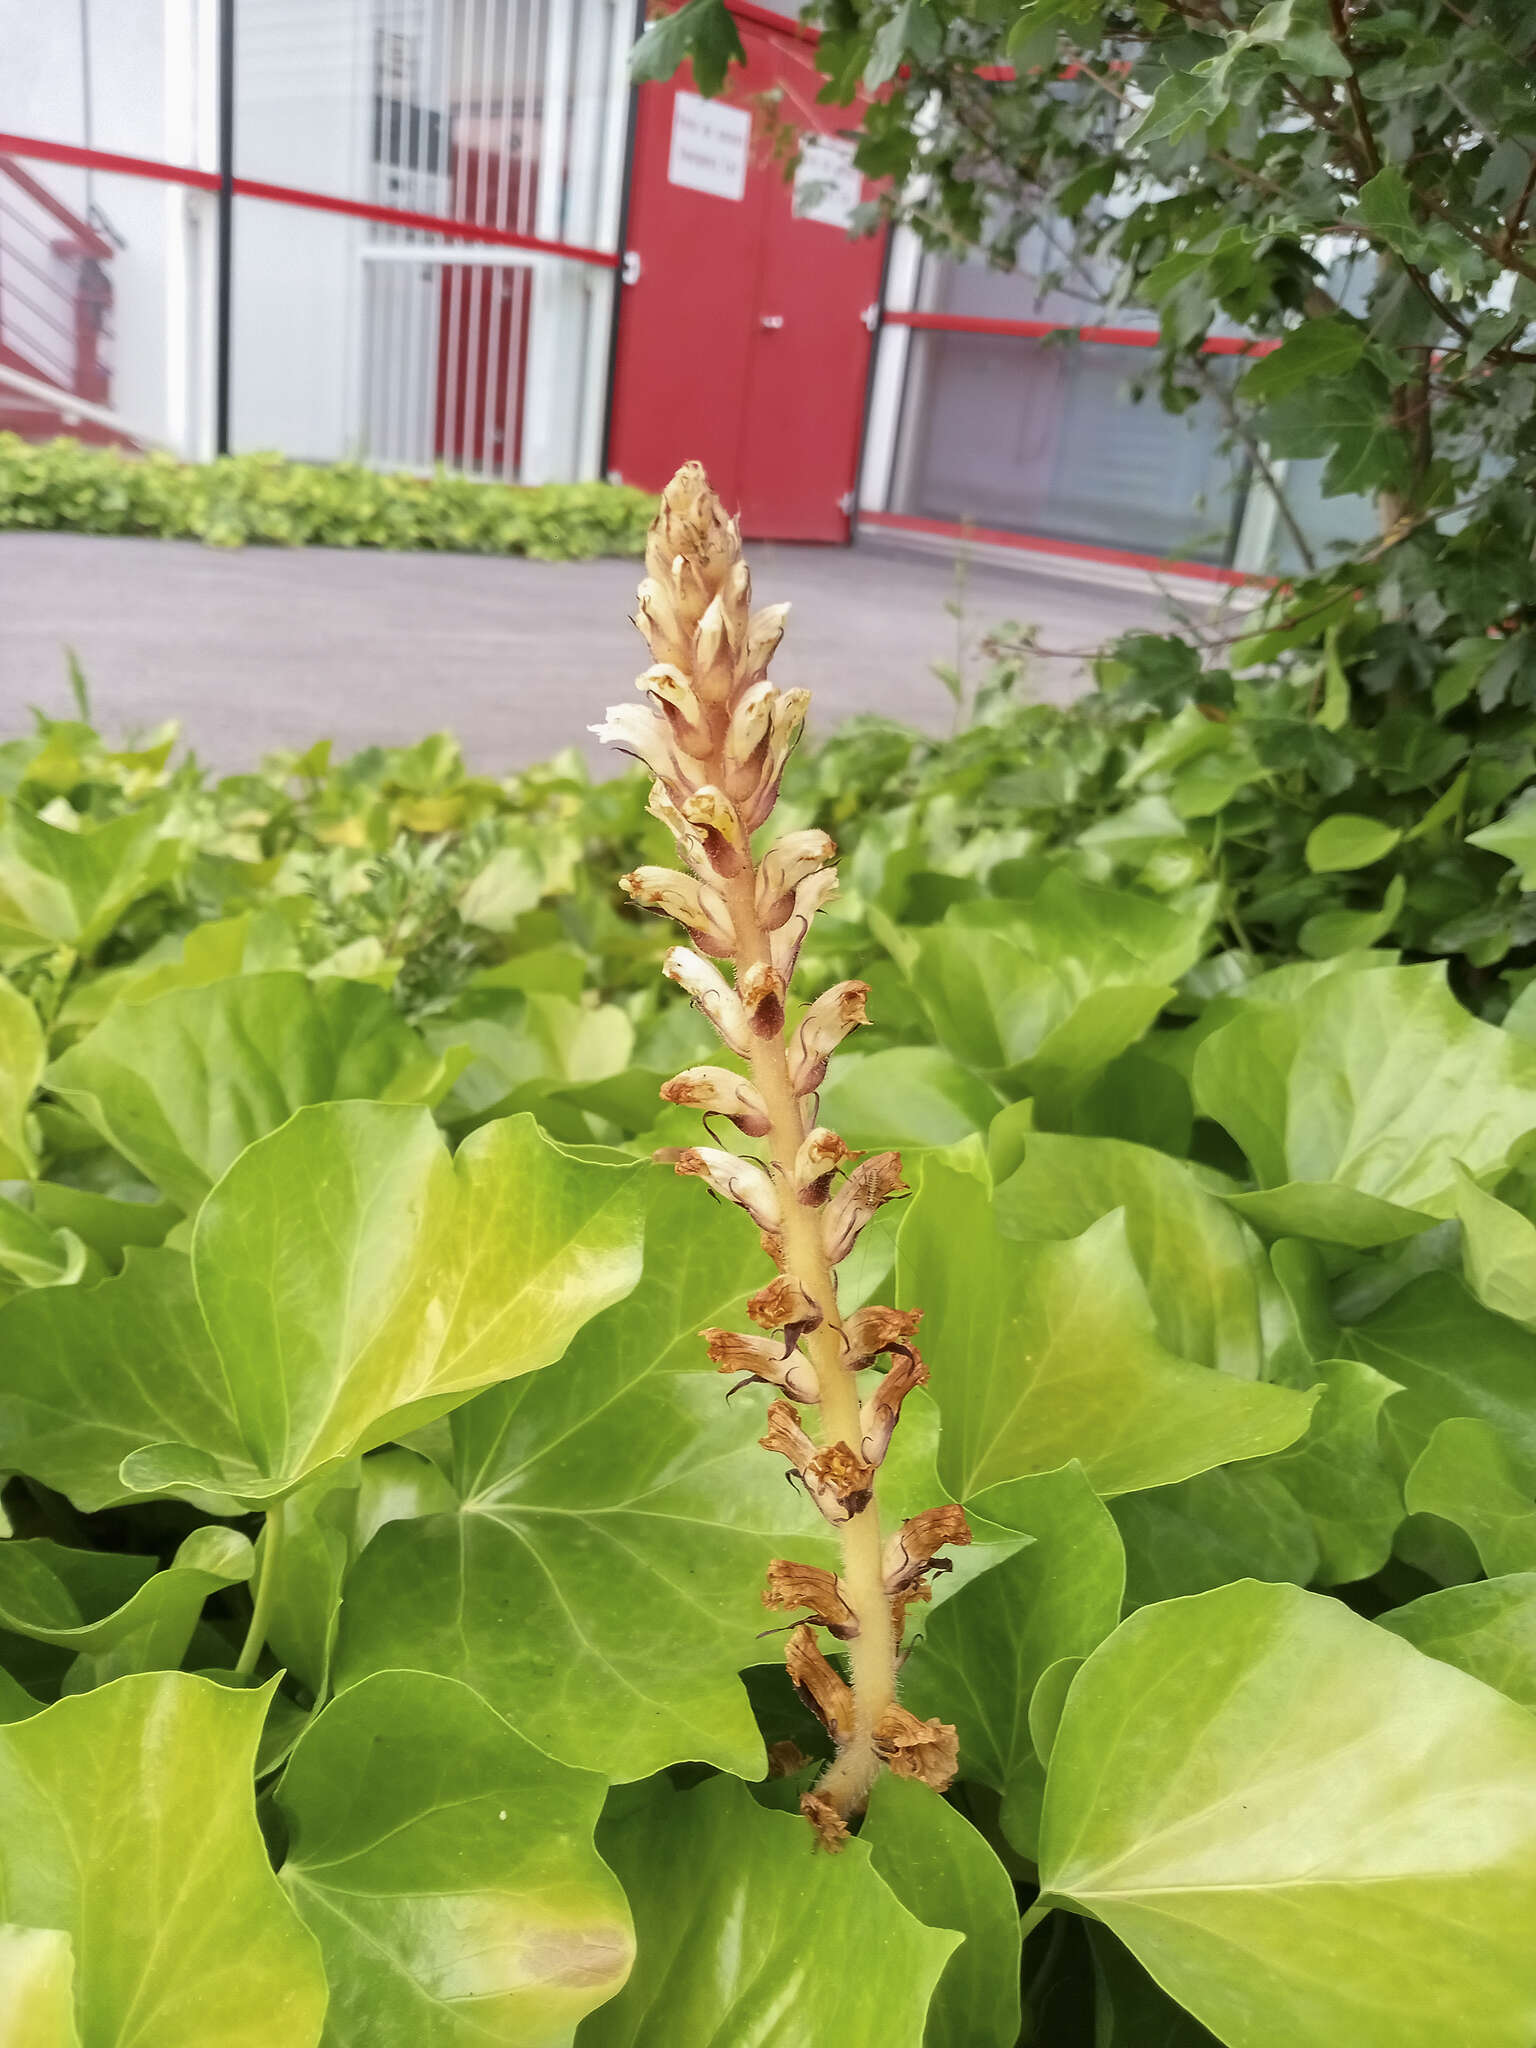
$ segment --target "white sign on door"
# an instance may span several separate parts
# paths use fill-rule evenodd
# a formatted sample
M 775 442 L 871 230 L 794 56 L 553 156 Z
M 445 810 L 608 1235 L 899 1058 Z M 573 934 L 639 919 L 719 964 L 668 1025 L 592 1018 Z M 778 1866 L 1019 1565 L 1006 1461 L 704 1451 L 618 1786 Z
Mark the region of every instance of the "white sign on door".
M 794 179 L 793 212 L 798 217 L 848 231 L 861 196 L 862 176 L 853 163 L 855 144 L 842 138 L 808 136 L 804 140 Z
M 668 170 L 669 183 L 738 202 L 745 196 L 751 126 L 749 111 L 679 91 L 674 101 Z

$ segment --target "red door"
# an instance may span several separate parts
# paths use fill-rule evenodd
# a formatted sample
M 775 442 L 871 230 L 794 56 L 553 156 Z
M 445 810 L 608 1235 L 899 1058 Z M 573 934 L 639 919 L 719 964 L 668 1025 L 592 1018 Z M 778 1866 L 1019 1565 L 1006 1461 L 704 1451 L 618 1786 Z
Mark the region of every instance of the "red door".
M 686 70 L 671 82 L 641 87 L 627 241 L 636 280 L 622 287 L 609 458 L 610 472 L 649 489 L 659 488 L 683 460 L 698 457 L 751 538 L 841 542 L 848 540 L 872 325 L 883 257 L 883 234 L 851 240 L 845 226 L 851 206 L 874 190 L 851 170 L 842 144 L 806 149 L 792 185 L 774 151 L 775 124 L 832 136 L 848 113 L 815 104 L 821 81 L 803 34 L 737 17 L 748 61 L 720 101 L 701 101 Z

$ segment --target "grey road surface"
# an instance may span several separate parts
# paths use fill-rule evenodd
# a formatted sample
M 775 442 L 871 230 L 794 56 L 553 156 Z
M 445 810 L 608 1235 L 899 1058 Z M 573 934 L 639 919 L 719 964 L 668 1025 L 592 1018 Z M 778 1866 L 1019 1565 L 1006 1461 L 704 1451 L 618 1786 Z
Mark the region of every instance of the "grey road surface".
M 174 716 L 203 760 L 220 771 L 250 766 L 263 751 L 332 735 L 339 755 L 371 743 L 404 743 L 444 727 L 457 733 L 473 766 L 496 773 L 585 740 L 585 727 L 629 693 L 644 647 L 627 620 L 639 566 L 628 559 L 551 564 L 509 559 L 314 549 L 218 551 L 193 543 L 51 534 L 0 533 L 0 738 L 17 733 L 29 705 L 66 713 L 65 647 L 79 655 L 103 729 L 124 735 Z M 815 692 L 814 726 L 822 730 L 853 712 L 876 709 L 934 729 L 948 723 L 951 708 L 931 664 L 955 658 L 957 623 L 943 608 L 956 589 L 954 566 L 940 558 L 864 544 L 848 549 L 765 544 L 751 550 L 758 601 L 790 599 L 795 607 L 774 679 Z M 966 571 L 962 636 L 971 643 L 1004 619 L 1037 624 L 1042 645 L 1071 653 L 1160 617 L 1159 599 L 972 563 Z M 1032 687 L 1057 700 L 1084 687 L 1079 660 L 1041 660 Z

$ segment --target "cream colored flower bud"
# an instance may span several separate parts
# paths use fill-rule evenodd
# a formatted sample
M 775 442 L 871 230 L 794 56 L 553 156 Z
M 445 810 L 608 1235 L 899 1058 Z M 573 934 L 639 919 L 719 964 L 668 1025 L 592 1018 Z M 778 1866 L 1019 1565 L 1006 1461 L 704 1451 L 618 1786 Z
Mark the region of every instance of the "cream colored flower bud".
M 722 1068 L 706 1065 L 688 1069 L 664 1083 L 659 1092 L 663 1100 L 679 1105 L 698 1109 L 707 1115 L 716 1113 L 726 1116 L 748 1137 L 760 1137 L 767 1134 L 772 1124 L 761 1096 L 751 1082 Z
M 814 916 L 839 893 L 839 879 L 836 869 L 826 868 L 805 878 L 794 891 L 790 914 L 768 937 L 769 952 L 773 966 L 787 986 L 793 976 L 800 952 Z
M 691 633 L 678 618 L 676 608 L 667 586 L 648 576 L 638 585 L 635 623 L 645 640 L 656 662 L 682 668 L 691 657 Z
M 744 1057 L 750 1057 L 753 1037 L 742 1002 L 714 966 L 687 948 L 676 947 L 669 950 L 662 963 L 663 974 L 685 990 L 731 1050 Z
M 603 744 L 612 746 L 637 758 L 670 789 L 689 787 L 692 779 L 669 721 L 664 715 L 643 705 L 631 703 L 609 708 L 604 723 L 588 727 Z
M 679 589 L 698 608 L 688 623 L 692 628 L 709 601 L 719 592 L 741 555 L 738 524 L 726 514 L 700 463 L 691 460 L 679 469 L 663 491 L 661 505 L 647 538 L 646 565 L 649 575 L 665 585 Z
M 670 663 L 656 663 L 636 678 L 636 688 L 656 702 L 667 717 L 680 746 L 691 752 L 707 742 L 707 734 L 703 710 L 692 684 L 682 670 Z
M 713 958 L 729 957 L 734 945 L 730 916 L 722 895 L 716 888 L 671 869 L 645 866 L 622 876 L 620 885 L 640 907 L 668 916 L 686 927 L 699 951 Z
M 824 1211 L 825 1242 L 829 1261 L 834 1266 L 847 1256 L 864 1227 L 885 1202 L 908 1191 L 901 1179 L 901 1155 L 891 1151 L 863 1160 L 846 1176 Z
M 739 807 L 749 832 L 754 831 L 767 819 L 777 803 L 781 781 L 788 758 L 801 732 L 810 700 L 809 693 L 801 688 L 775 694 L 772 701 L 768 739 L 760 754 L 752 789 L 738 795 Z
M 836 857 L 836 844 L 827 833 L 814 828 L 788 833 L 765 852 L 759 867 L 756 885 L 756 909 L 764 931 L 774 931 L 788 919 L 794 907 L 794 892 L 799 885 Z
M 771 731 L 774 704 L 779 694 L 771 683 L 762 681 L 749 687 L 736 701 L 732 708 L 724 744 L 724 757 L 730 782 L 744 771 L 753 771 L 746 785 L 747 792 L 755 787 L 757 758 Z
M 693 790 L 680 804 L 682 815 L 699 833 L 711 865 L 722 878 L 729 878 L 741 872 L 749 861 L 748 832 L 736 807 L 718 786 L 706 784 Z
M 676 1152 L 668 1148 L 656 1156 L 674 1165 L 676 1173 L 703 1178 L 717 1194 L 743 1208 L 762 1229 L 778 1229 L 781 1216 L 778 1192 L 768 1171 L 757 1162 L 711 1147 L 689 1147 Z
M 790 607 L 788 603 L 778 603 L 761 609 L 751 616 L 747 632 L 744 656 L 740 664 L 739 683 L 745 684 L 760 680 L 765 673 L 782 639 Z
M 827 990 L 808 1008 L 791 1041 L 789 1057 L 790 1079 L 797 1096 L 815 1092 L 822 1084 L 830 1055 L 850 1032 L 869 1021 L 864 1008 L 871 989 L 862 981 L 846 981 Z

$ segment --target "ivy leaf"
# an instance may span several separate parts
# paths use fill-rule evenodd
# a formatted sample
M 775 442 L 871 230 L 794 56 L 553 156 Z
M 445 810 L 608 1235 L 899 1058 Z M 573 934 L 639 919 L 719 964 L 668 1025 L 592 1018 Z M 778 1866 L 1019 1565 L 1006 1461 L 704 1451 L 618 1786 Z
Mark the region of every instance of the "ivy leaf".
M 939 1474 L 957 1497 L 1077 1459 L 1097 1492 L 1111 1494 L 1169 1483 L 1215 1465 L 1283 1448 L 1305 1430 L 1311 1397 L 1286 1388 L 1241 1381 L 1173 1357 L 1159 1342 L 1152 1308 L 1130 1252 L 1123 1213 L 1114 1212 L 1064 1244 L 1024 1244 L 1001 1236 L 992 1218 L 986 1189 L 969 1176 L 930 1160 L 898 1238 L 899 1293 L 905 1302 L 924 1307 L 933 1390 L 944 1421 Z
M 74 2008 L 74 1953 L 70 1936 L 60 1931 L 0 1925 L 0 2036 L 9 2048 L 80 2048 Z
M 1382 1453 L 1381 1422 L 1384 1405 L 1400 1391 L 1398 1384 L 1364 1363 L 1349 1359 L 1328 1359 L 1304 1370 L 1307 1385 L 1320 1380 L 1323 1388 L 1306 1435 L 1267 1463 L 1263 1470 L 1279 1482 L 1308 1519 L 1317 1545 L 1317 1564 L 1306 1577 L 1324 1585 L 1348 1584 L 1371 1576 L 1386 1564 L 1404 1509 L 1400 1488 Z
M 236 1530 L 208 1525 L 189 1534 L 166 1569 L 157 1572 L 154 1560 L 113 1553 L 72 1550 L 45 1539 L 0 1543 L 0 1627 L 55 1648 L 74 1651 L 86 1662 L 67 1681 L 67 1691 L 84 1690 L 127 1673 L 177 1667 L 186 1652 L 205 1600 L 213 1593 L 250 1579 L 254 1560 L 250 1541 Z
M 946 1146 L 987 1128 L 1003 1105 L 995 1089 L 938 1047 L 898 1046 L 869 1054 L 845 1051 L 830 1067 L 820 1098 L 820 1118 L 859 1150 L 912 1146 Z
M 0 953 L 29 954 L 62 943 L 85 955 L 92 954 L 131 904 L 156 888 L 172 874 L 182 858 L 180 843 L 161 834 L 167 804 L 154 799 L 103 824 L 84 824 L 76 831 L 52 825 L 14 801 L 0 806 Z
M 1326 976 L 1284 1006 L 1251 1007 L 1202 1042 L 1193 1064 L 1196 1105 L 1228 1130 L 1249 1157 L 1262 1192 L 1228 1197 L 1236 1211 L 1274 1234 L 1323 1237 L 1358 1247 L 1387 1242 L 1456 1212 L 1456 1160 L 1478 1175 L 1501 1167 L 1515 1141 L 1536 1123 L 1536 1049 L 1469 1015 L 1449 992 L 1442 964 Z
M 1087 1656 L 1118 1624 L 1125 1585 L 1125 1558 L 1115 1524 L 1076 1464 L 1061 1470 L 991 1488 L 976 1503 L 993 1520 L 1024 1530 L 1035 1540 L 924 1618 L 921 1637 L 904 1666 L 903 1697 L 916 1714 L 944 1719 L 957 1727 L 965 1776 L 1003 1794 L 1002 1826 L 1010 1842 L 1025 1855 L 1035 1854 L 1044 1773 L 1030 1729 L 1031 1701 L 1043 1673 L 1059 1661 Z
M 1517 806 L 1490 825 L 1467 835 L 1467 843 L 1488 850 L 1511 862 L 1518 871 L 1520 888 L 1524 893 L 1536 889 L 1536 802 L 1526 802 Z M 1491 661 L 1495 643 L 1485 642 L 1480 645 Z
M 1313 873 L 1328 873 L 1361 869 L 1381 859 L 1397 845 L 1403 836 L 1401 830 L 1386 825 L 1380 820 L 1352 813 L 1334 813 L 1313 828 L 1305 843 L 1305 863 Z
M 302 1105 L 351 1098 L 407 1103 L 427 1100 L 439 1082 L 443 1065 L 402 1019 L 385 991 L 336 976 L 312 981 L 295 972 L 243 976 L 205 986 L 172 990 L 140 1004 L 120 1006 L 48 1070 L 48 1088 L 69 1103 L 168 1197 L 190 1214 L 245 1148 L 272 1131 Z
M 0 1180 L 34 1179 L 39 1168 L 28 1130 L 28 1111 L 47 1060 L 43 1028 L 32 1003 L 0 975 Z
M 190 1497 L 216 1513 L 270 1505 L 315 1473 L 446 1412 L 482 1386 L 550 1364 L 584 1321 L 630 1289 L 640 1268 L 635 1169 L 598 1166 L 570 1158 L 526 1116 L 482 1127 L 451 1160 L 427 1110 L 369 1102 L 309 1106 L 242 1154 L 198 1212 L 191 1261 L 169 1251 L 130 1255 L 123 1275 L 97 1288 L 43 1289 L 0 1308 L 8 1371 L 0 1418 L 15 1465 L 93 1508 L 147 1493 Z
M 1471 1538 L 1485 1572 L 1490 1576 L 1536 1571 L 1536 1506 L 1495 1430 L 1485 1421 L 1470 1417 L 1453 1417 L 1439 1424 L 1406 1478 L 1404 1490 L 1405 1503 L 1413 1513 L 1433 1515 L 1462 1529 Z
M 277 1799 L 291 1832 L 281 1883 L 319 1943 L 331 1989 L 325 2041 L 344 2048 L 478 2048 L 489 2039 L 530 2044 L 569 2041 L 574 2025 L 622 1986 L 635 1953 L 629 1912 L 619 1886 L 591 1841 L 606 1789 L 603 1779 L 554 1762 L 531 1747 L 466 1686 L 421 1672 L 396 1671 L 365 1680 L 325 1708 L 300 1738 L 282 1778 Z
M 1413 1644 L 1423 1653 L 1451 1664 L 1536 1712 L 1536 1572 L 1521 1572 L 1435 1591 L 1377 1618 L 1377 1625 Z
M 688 0 L 685 5 L 650 22 L 630 54 L 630 75 L 636 82 L 668 80 L 683 62 L 692 59 L 694 82 L 703 96 L 712 98 L 720 92 L 730 65 L 747 61 L 735 23 L 723 0 Z
M 1248 1379 L 1263 1378 L 1266 1355 L 1286 1328 L 1285 1307 L 1260 1243 L 1214 1191 L 1215 1176 L 1200 1177 L 1187 1163 L 1142 1145 L 1116 1139 L 1031 1132 L 1024 1137 L 1024 1161 L 996 1190 L 992 1211 L 1002 1234 L 1020 1239 L 1059 1240 L 1076 1236 L 1116 1209 L 1123 1210 L 1127 1242 L 1150 1299 L 1161 1344 L 1179 1357 Z
M 1536 1378 L 1536 1336 L 1504 1317 L 1482 1308 L 1455 1274 L 1434 1271 L 1408 1283 L 1383 1306 L 1338 1333 L 1338 1346 L 1401 1386 L 1386 1409 L 1386 1427 L 1410 1465 L 1425 1448 L 1439 1423 L 1455 1417 L 1478 1417 L 1495 1431 L 1524 1490 L 1536 1490 L 1536 1408 L 1530 1398 Z
M 131 1676 L 0 1730 L 0 1919 L 56 1929 L 74 1943 L 76 2008 L 84 2043 L 118 2042 L 128 2015 L 158 2048 L 316 2048 L 326 2005 L 326 1983 L 314 1942 L 288 1904 L 272 1872 L 255 1814 L 252 1771 L 270 1692 L 237 1691 L 180 1672 Z
M 869 1847 L 873 1868 L 904 1906 L 931 1929 L 958 1929 L 965 1938 L 948 1963 L 931 2000 L 922 2048 L 1015 2048 L 1021 2026 L 1019 1914 L 1012 1880 L 987 1840 L 954 1807 L 919 1784 L 884 1773 L 873 1790 L 859 1840 Z
M 1276 1473 L 1273 1459 L 1245 1465 L 1220 1467 L 1180 1483 L 1116 1499 L 1111 1510 L 1126 1551 L 1127 1605 L 1136 1606 L 1208 1590 L 1237 1578 L 1308 1583 L 1318 1570 L 1319 1546 L 1306 1515 Z
M 1458 1164 L 1456 1168 L 1458 1188 L 1457 1211 L 1461 1222 L 1463 1274 L 1470 1289 L 1487 1308 L 1529 1326 L 1536 1326 L 1536 1225 L 1517 1210 L 1488 1193 Z
M 717 1777 L 688 1792 L 677 1792 L 663 1779 L 645 1787 L 599 1829 L 598 1847 L 623 1884 L 635 1914 L 639 1955 L 624 1991 L 582 2023 L 578 2048 L 648 2048 L 649 2043 L 792 2039 L 809 2018 L 819 2042 L 879 2042 L 882 2048 L 923 2048 L 929 2002 L 961 1935 L 922 1925 L 876 1873 L 867 1843 L 852 1841 L 836 1857 L 818 1853 L 802 1818 L 761 1808 L 744 1786 Z M 849 1968 L 849 1955 L 888 1958 L 889 1967 Z
M 1521 1708 L 1326 1599 L 1289 1587 L 1248 1582 L 1138 1612 L 1086 1661 L 1070 1690 L 1051 1754 L 1040 1858 L 1042 1893 L 1104 1921 L 1175 1998 L 1223 2040 L 1272 2048 L 1443 2048 L 1473 2011 L 1486 2048 L 1524 2048 L 1536 2026 L 1536 1967 L 1527 1932 L 1536 1903 L 1536 1722 Z

